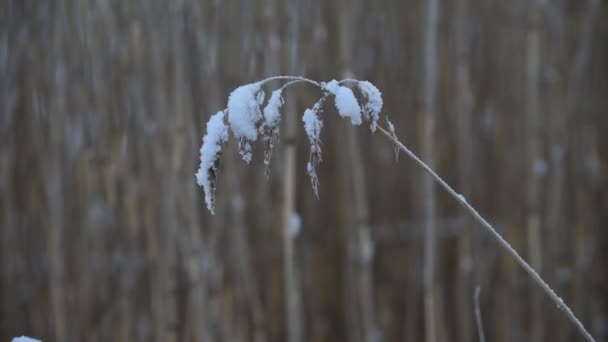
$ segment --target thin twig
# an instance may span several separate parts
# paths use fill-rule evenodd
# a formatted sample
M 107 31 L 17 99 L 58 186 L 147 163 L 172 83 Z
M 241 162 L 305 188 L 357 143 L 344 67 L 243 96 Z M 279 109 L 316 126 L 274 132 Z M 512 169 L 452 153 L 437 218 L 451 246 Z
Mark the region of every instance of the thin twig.
M 468 203 L 464 196 L 458 193 L 449 185 L 433 170 L 402 143 L 381 126 L 377 126 L 381 133 L 423 168 L 428 173 L 455 199 L 471 214 L 473 218 L 491 234 L 497 241 L 517 262 L 549 296 L 559 309 L 565 312 L 569 320 L 573 322 L 585 339 L 589 341 L 595 341 L 594 339 L 581 322 L 564 302 L 542 278 L 496 230 Z
M 475 289 L 473 297 L 475 310 L 475 316 L 478 333 L 479 338 L 479 342 L 485 342 L 485 335 L 484 333 L 482 319 L 480 305 L 480 292 L 481 290 L 479 285 Z

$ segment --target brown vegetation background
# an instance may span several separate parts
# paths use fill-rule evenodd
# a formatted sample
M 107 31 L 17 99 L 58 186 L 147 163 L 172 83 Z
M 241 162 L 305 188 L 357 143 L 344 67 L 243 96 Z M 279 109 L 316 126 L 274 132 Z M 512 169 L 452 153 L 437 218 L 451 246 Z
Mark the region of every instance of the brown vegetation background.
M 357 341 L 476 341 L 479 337 L 475 327 L 473 293 L 476 286 L 481 286 L 480 309 L 487 341 L 573 341 L 582 339 L 571 324 L 504 251 L 406 157 L 395 161 L 391 144 L 365 127 L 351 128 L 329 105 L 325 110 L 319 199 L 315 198 L 305 171 L 309 145 L 298 124 L 294 190 L 284 195 L 284 142 L 279 143 L 267 181 L 259 147 L 249 167 L 239 160 L 233 140 L 227 148 L 219 175 L 216 216 L 206 211 L 201 190 L 194 181 L 206 118 L 224 107 L 229 92 L 238 85 L 276 74 L 296 74 L 319 80 L 348 77 L 371 80 L 384 92 L 384 113 L 395 123 L 398 136 L 479 209 L 563 297 L 598 341 L 608 341 L 608 31 L 608 2 L 597 0 L 463 0 L 447 1 L 207 0 L 3 0 L 0 9 L 0 341 L 24 334 L 50 341 Z M 320 95 L 305 85 L 289 90 L 283 116 L 299 117 Z M 284 239 L 281 215 L 288 196 L 292 196 L 302 229 Z

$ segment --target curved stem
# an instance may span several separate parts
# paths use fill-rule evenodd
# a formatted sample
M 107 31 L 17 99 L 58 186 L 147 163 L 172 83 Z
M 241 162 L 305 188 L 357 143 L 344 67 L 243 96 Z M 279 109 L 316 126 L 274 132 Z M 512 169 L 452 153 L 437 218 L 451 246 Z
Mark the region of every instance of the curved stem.
M 357 83 L 361 81 L 354 79 L 344 79 L 339 81 L 338 80 L 338 84 L 346 83 L 348 82 L 353 83 Z
M 489 232 L 492 236 L 517 262 L 549 296 L 559 309 L 564 311 L 569 320 L 574 323 L 577 328 L 587 341 L 595 341 L 591 335 L 569 307 L 565 303 L 554 291 L 540 276 L 519 254 L 497 231 L 494 227 L 477 212 L 467 201 L 464 196 L 458 193 L 449 185 L 434 171 L 415 154 L 402 143 L 381 126 L 377 126 L 378 130 L 396 146 L 411 158 L 429 174 L 455 199 L 470 213 L 475 220 Z
M 320 88 L 323 88 L 319 82 L 303 77 L 299 76 L 281 75 L 282 76 L 275 76 L 267 78 L 263 80 L 259 81 L 259 83 L 264 84 L 272 81 L 279 80 L 289 80 L 290 82 L 285 83 L 280 89 L 284 89 L 287 87 L 300 82 L 305 82 L 316 86 Z M 338 84 L 349 83 L 356 83 L 361 82 L 358 80 L 348 78 L 350 79 L 345 79 L 338 81 Z
M 283 90 L 292 85 L 303 82 L 311 84 L 323 89 L 322 83 L 300 76 L 281 75 L 279 76 L 275 76 L 264 79 L 257 82 L 263 85 L 269 82 L 280 80 L 286 80 L 290 81 L 281 86 L 280 89 Z M 354 79 L 344 79 L 339 81 L 338 80 L 338 84 L 346 83 L 348 82 L 353 83 L 357 83 L 361 81 Z
M 318 87 L 321 87 L 320 83 L 310 79 L 304 77 L 298 76 L 293 76 L 283 75 L 281 76 L 275 76 L 267 78 L 263 80 L 259 81 L 259 83 L 263 84 L 276 80 L 285 80 L 302 82 L 306 82 L 314 85 Z
M 290 80 L 282 85 L 279 89 L 283 90 L 290 86 L 298 83 L 302 83 L 302 82 L 311 84 L 316 86 L 322 88 L 320 83 L 310 79 L 298 76 L 273 76 L 253 83 L 259 83 L 261 86 L 272 81 L 279 80 Z M 221 110 L 227 113 L 227 107 Z
M 280 87 L 281 91 L 287 88 L 288 87 L 298 83 L 304 82 L 308 83 L 313 84 L 316 86 L 321 87 L 320 84 L 316 84 L 316 82 L 314 83 L 307 79 L 294 79 L 296 80 L 292 80 L 284 84 Z
M 493 226 L 480 215 L 467 201 L 464 196 L 458 193 L 414 153 L 410 150 L 394 136 L 389 131 L 378 125 L 377 129 L 399 149 L 405 153 L 424 169 L 442 187 L 468 211 L 475 220 L 490 233 L 493 237 L 516 261 L 549 296 L 559 309 L 564 311 L 569 320 L 574 323 L 577 328 L 587 341 L 595 341 L 594 339 L 574 313 L 544 280 L 540 276 L 496 230 Z M 290 81 L 282 85 L 280 89 L 284 89 L 297 83 L 304 82 L 323 88 L 321 83 L 315 81 L 301 76 L 273 76 L 257 82 L 262 84 L 277 80 L 283 80 Z M 360 81 L 354 79 L 344 79 L 338 82 L 339 84 L 349 82 L 356 83 Z

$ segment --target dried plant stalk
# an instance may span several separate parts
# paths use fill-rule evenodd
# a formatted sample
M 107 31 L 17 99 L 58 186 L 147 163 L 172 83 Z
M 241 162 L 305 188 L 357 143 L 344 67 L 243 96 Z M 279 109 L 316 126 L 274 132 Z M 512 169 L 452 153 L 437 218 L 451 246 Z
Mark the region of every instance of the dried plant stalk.
M 382 105 L 381 94 L 371 83 L 350 79 L 320 83 L 303 77 L 287 76 L 274 76 L 252 84 L 239 87 L 230 97 L 228 106 L 243 111 L 246 115 L 234 115 L 228 119 L 238 140 L 244 138 L 247 143 L 255 142 L 258 131 L 252 128 L 261 120 L 261 116 L 259 107 L 262 103 L 263 93 L 261 86 L 273 80 L 279 80 L 290 81 L 282 86 L 281 90 L 294 84 L 303 82 L 311 84 L 321 89 L 324 93 L 321 98 L 312 109 L 306 111 L 303 120 L 311 145 L 311 159 L 308 164 L 308 169 L 314 191 L 317 195 L 318 180 L 316 173 L 316 164 L 321 161 L 320 136 L 321 122 L 318 116 L 321 112 L 321 106 L 326 98 L 331 95 L 335 97 L 335 104 L 341 117 L 350 119 L 353 125 L 358 125 L 362 123 L 361 116 L 370 123 L 371 131 L 379 130 L 393 145 L 397 152 L 402 151 L 411 158 L 420 166 L 464 208 L 472 217 L 476 221 L 489 232 L 494 239 L 499 243 L 549 296 L 554 303 L 564 312 L 569 320 L 574 323 L 581 334 L 589 341 L 595 341 L 575 314 L 541 277 L 497 231 L 494 227 L 477 212 L 467 201 L 464 196 L 458 193 L 449 185 L 428 165 L 409 149 L 397 138 L 393 125 L 387 120 L 387 129 L 375 124 Z M 210 155 L 201 155 L 201 161 L 207 161 L 203 166 L 208 166 L 210 161 L 216 161 L 217 153 L 225 141 L 223 127 L 218 125 L 220 129 L 215 130 L 218 148 L 201 148 L 201 152 L 206 151 Z M 206 179 L 208 167 L 204 167 L 197 177 L 199 184 L 204 185 L 206 192 L 212 194 L 205 200 L 212 211 L 214 183 L 215 171 L 210 179 Z M 366 90 L 362 89 L 364 104 L 360 107 L 351 90 L 341 85 L 348 82 L 357 86 L 364 82 Z M 233 99 L 241 96 L 247 103 L 247 107 Z M 239 122 L 244 118 L 250 118 L 248 122 Z M 245 162 L 252 156 L 246 153 Z M 216 170 L 217 166 L 213 164 L 212 171 Z M 237 91 L 244 95 L 235 95 Z M 290 139 L 291 143 L 296 139 Z
M 497 231 L 490 223 L 486 220 L 468 203 L 464 197 L 458 193 L 448 184 L 434 171 L 402 143 L 381 126 L 378 126 L 378 130 L 396 146 L 412 159 L 437 181 L 453 198 L 457 200 L 472 217 L 476 221 L 489 232 L 494 239 L 499 243 L 549 296 L 554 303 L 564 312 L 569 320 L 574 323 L 581 334 L 589 341 L 595 341 L 591 335 L 569 307 L 565 303 L 541 277 L 519 254 Z

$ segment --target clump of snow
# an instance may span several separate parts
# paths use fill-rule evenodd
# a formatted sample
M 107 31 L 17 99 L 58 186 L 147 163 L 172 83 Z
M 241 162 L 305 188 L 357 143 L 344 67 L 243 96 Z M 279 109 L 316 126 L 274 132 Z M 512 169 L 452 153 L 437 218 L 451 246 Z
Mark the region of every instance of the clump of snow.
M 291 234 L 292 238 L 298 236 L 301 230 L 302 220 L 299 214 L 295 212 L 293 212 L 291 216 Z
M 533 170 L 535 174 L 541 177 L 545 176 L 547 173 L 548 169 L 547 162 L 543 159 L 535 159 L 533 165 Z
M 351 89 L 340 85 L 337 81 L 333 80 L 322 84 L 323 89 L 329 92 L 335 96 L 335 105 L 340 116 L 344 118 L 350 118 L 352 125 L 359 125 L 362 123 L 361 116 L 361 109 L 354 94 Z
M 12 342 L 41 342 L 41 340 L 36 339 L 24 336 L 20 336 L 22 337 L 16 337 L 12 339 Z
M 383 105 L 382 95 L 378 88 L 375 85 L 368 81 L 358 81 L 357 85 L 363 96 L 365 103 L 363 106 L 363 115 L 370 123 L 371 132 L 375 132 L 380 113 L 382 109 Z
M 232 131 L 239 142 L 239 147 L 240 153 L 244 161 L 248 163 L 251 161 L 251 143 L 257 140 L 258 130 L 258 124 L 262 118 L 260 107 L 264 100 L 264 93 L 261 89 L 262 82 L 257 82 L 238 87 L 230 94 L 227 107 L 228 113 L 228 119 Z
M 280 114 L 279 110 L 284 103 L 284 100 L 282 96 L 282 87 L 280 89 L 273 91 L 271 95 L 266 106 L 263 111 L 265 121 L 265 125 L 272 127 L 277 126 L 280 121 Z
M 458 194 L 458 199 L 461 201 L 459 202 L 466 203 L 467 201 L 464 195 L 460 194 Z
M 350 118 L 353 125 L 359 125 L 362 123 L 361 114 L 361 109 L 351 89 L 340 85 L 335 94 L 335 104 L 338 111 L 341 116 L 346 118 Z
M 224 121 L 225 113 L 221 111 L 213 115 L 206 124 L 207 131 L 200 149 L 200 166 L 196 176 L 198 185 L 204 187 L 206 205 L 212 214 L 214 213 L 214 200 L 215 184 L 217 176 L 216 172 L 219 166 L 222 146 L 228 141 L 228 128 Z
M 375 245 L 372 239 L 368 237 L 369 238 L 364 239 L 364 241 L 362 241 L 362 259 L 367 262 L 372 261 L 375 253 Z
M 279 137 L 280 109 L 284 102 L 282 95 L 282 87 L 273 92 L 266 106 L 263 111 L 264 119 L 264 124 L 261 129 L 263 137 L 264 147 L 264 160 L 266 176 L 269 176 L 270 163 L 274 146 Z
M 303 115 L 302 119 L 304 123 L 304 127 L 310 142 L 310 152 L 309 161 L 307 165 L 307 172 L 309 175 L 314 193 L 318 198 L 318 188 L 319 184 L 316 169 L 322 160 L 321 151 L 321 144 L 320 135 L 323 124 L 318 115 L 321 110 L 321 106 L 323 101 L 323 98 L 314 105 L 312 109 L 306 109 Z
M 316 171 L 321 161 L 321 140 L 320 135 L 323 123 L 320 118 L 323 103 L 328 96 L 333 95 L 336 109 L 341 117 L 349 119 L 353 125 L 360 125 L 364 119 L 370 122 L 370 128 L 374 133 L 383 105 L 382 93 L 370 82 L 350 79 L 342 81 L 317 82 L 300 77 L 286 76 L 278 76 L 238 87 L 229 95 L 227 108 L 212 116 L 206 126 L 207 130 L 200 149 L 200 166 L 196 175 L 197 183 L 204 188 L 206 206 L 214 214 L 214 195 L 218 169 L 223 145 L 228 141 L 228 128 L 231 130 L 238 142 L 240 154 L 245 162 L 249 163 L 252 158 L 252 145 L 261 133 L 264 146 L 264 161 L 267 177 L 273 149 L 279 137 L 281 115 L 280 110 L 284 103 L 282 91 L 288 84 L 273 92 L 262 110 L 265 94 L 261 87 L 269 81 L 278 79 L 289 80 L 293 83 L 297 81 L 306 81 L 322 88 L 323 96 L 313 106 L 305 111 L 302 118 L 310 144 L 310 155 L 307 167 L 314 193 L 318 198 L 318 189 L 319 183 Z M 352 89 L 341 85 L 346 82 L 354 83 L 361 98 L 361 106 Z M 390 135 L 396 139 L 393 124 L 387 119 Z M 394 144 L 396 157 L 399 151 L 398 145 Z
M 333 94 L 335 94 L 339 87 L 340 87 L 339 82 L 335 80 L 331 80 L 331 81 L 325 83 L 321 83 L 323 89 Z
M 310 141 L 317 140 L 319 139 L 320 131 L 322 127 L 322 121 L 318 118 L 314 108 L 312 109 L 306 109 L 303 115 L 304 128 Z

